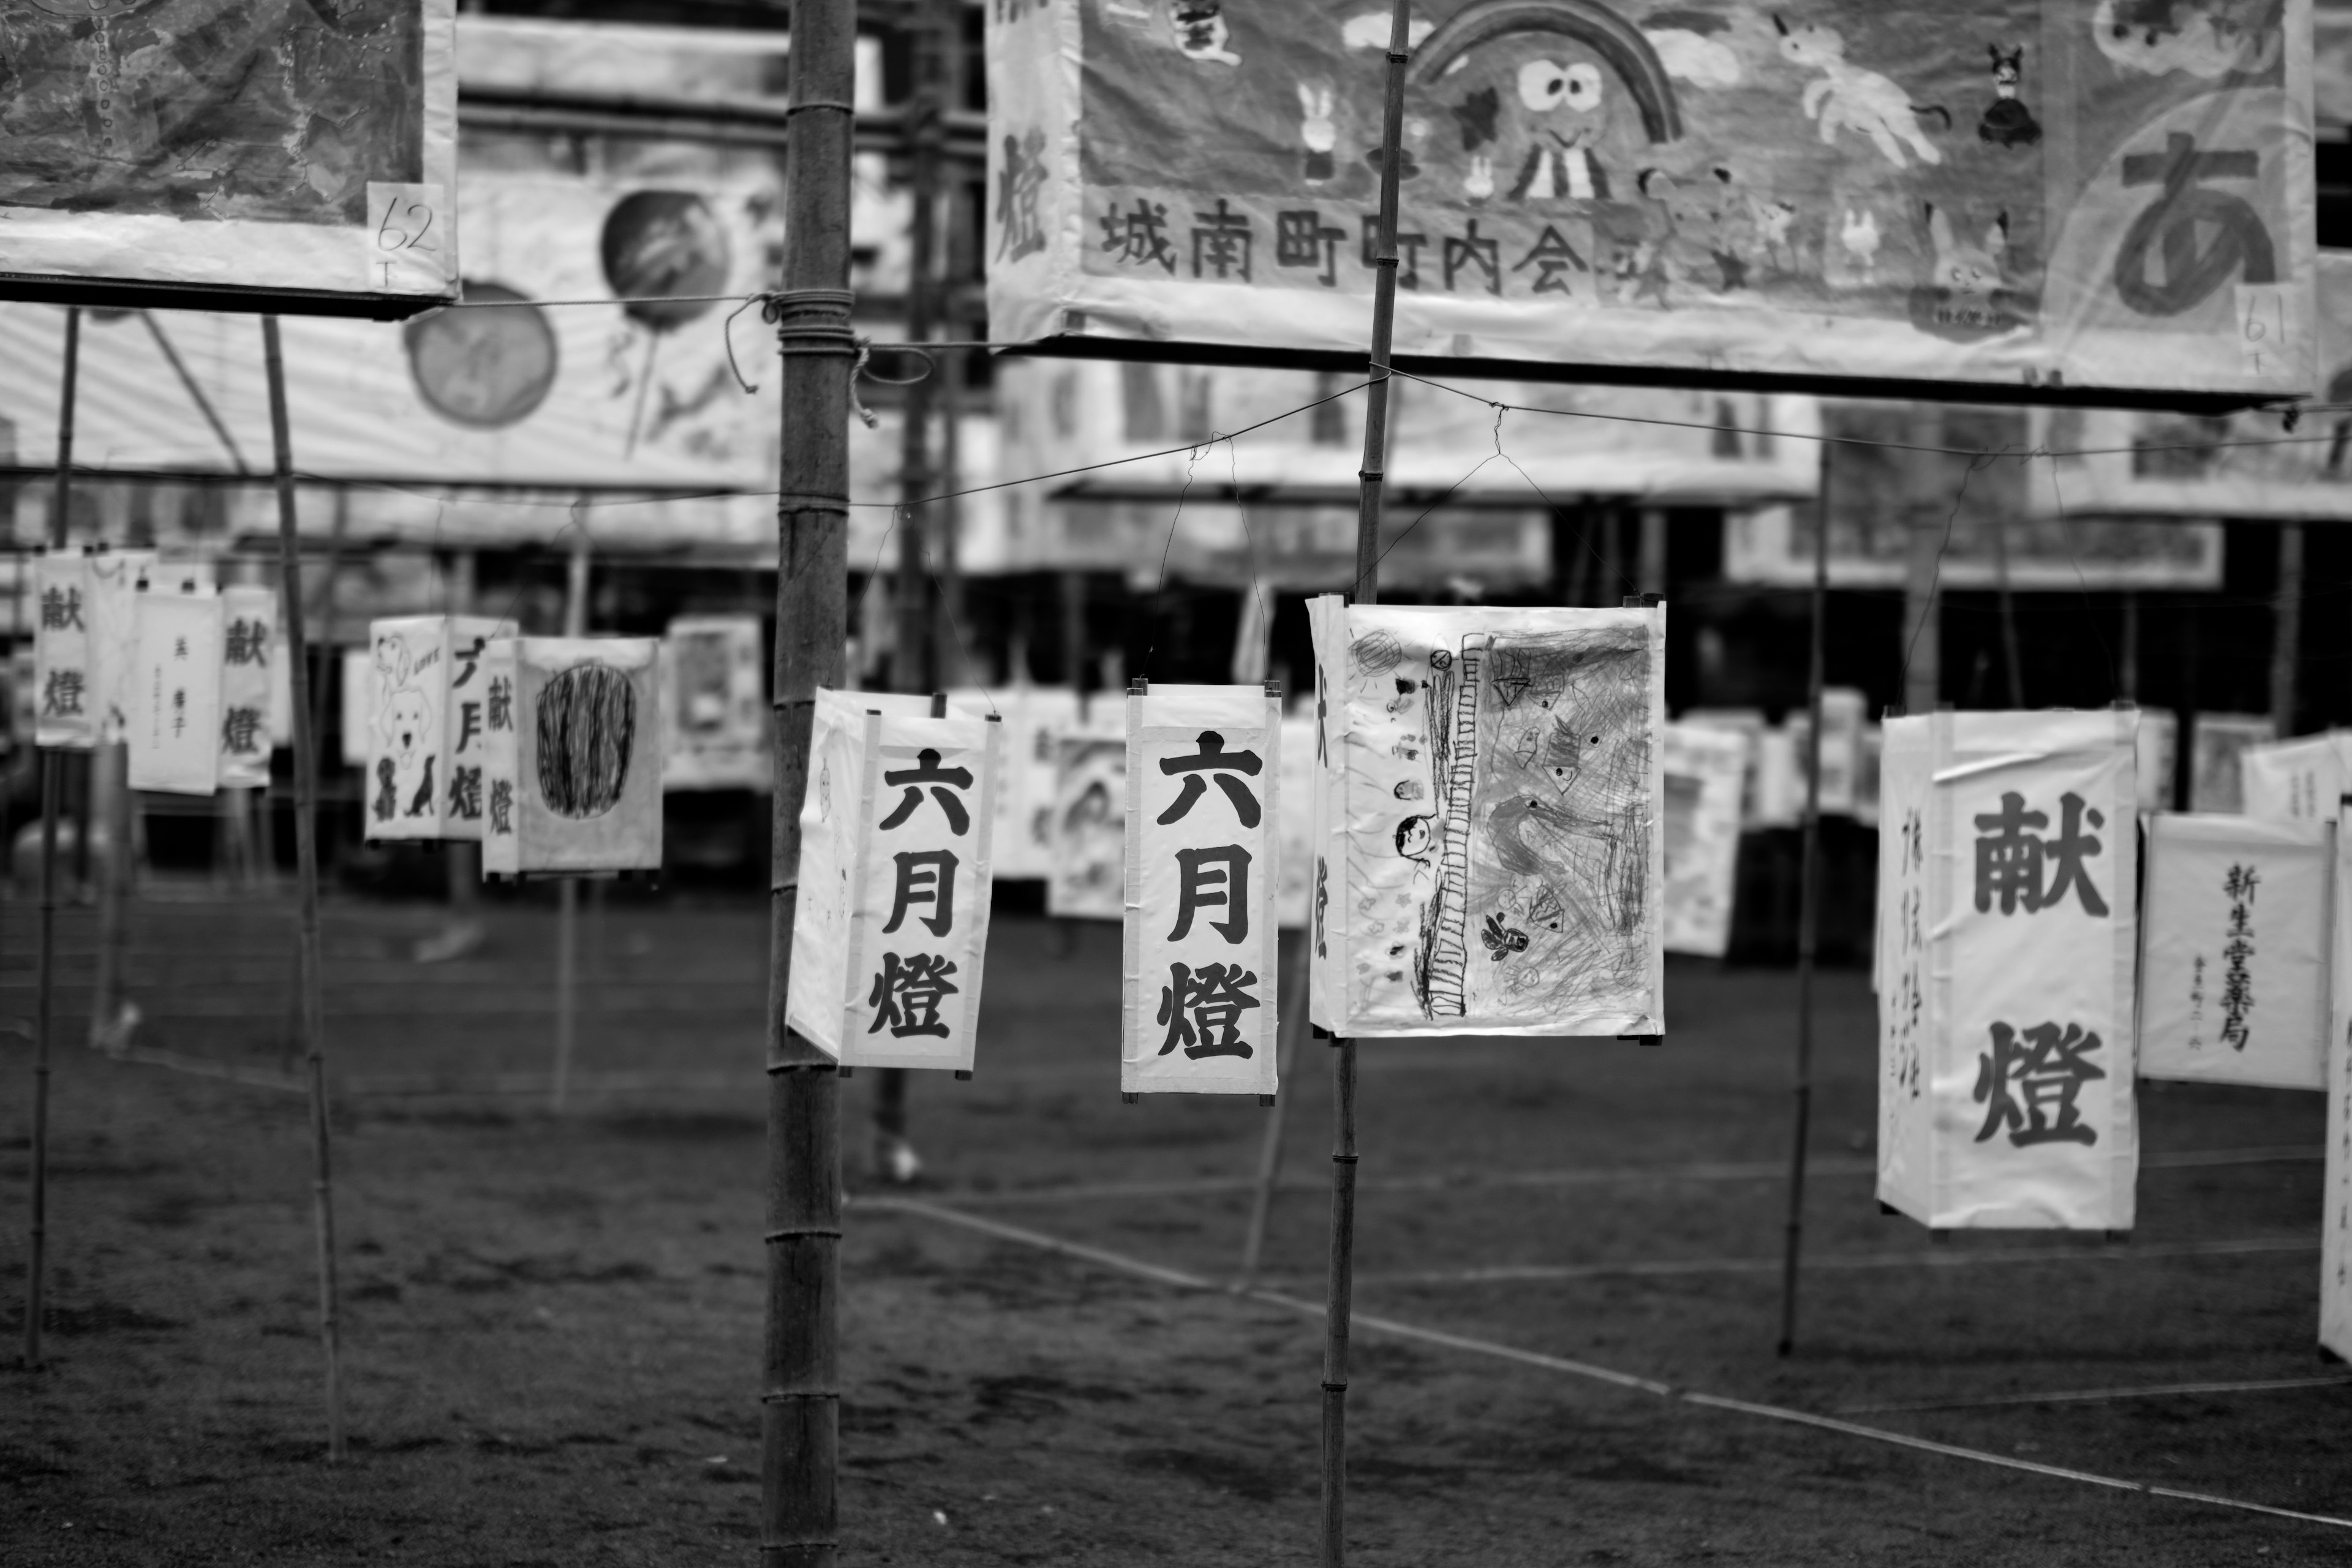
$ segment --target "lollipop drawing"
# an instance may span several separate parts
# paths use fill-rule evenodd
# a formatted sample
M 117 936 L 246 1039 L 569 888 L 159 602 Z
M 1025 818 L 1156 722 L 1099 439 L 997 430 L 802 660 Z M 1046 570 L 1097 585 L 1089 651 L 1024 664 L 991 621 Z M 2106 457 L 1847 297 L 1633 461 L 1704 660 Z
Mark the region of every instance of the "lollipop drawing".
M 635 334 L 641 333 L 646 341 L 625 450 L 633 452 L 637 442 L 660 339 L 710 312 L 732 273 L 731 247 L 726 231 L 712 205 L 697 194 L 670 190 L 643 190 L 622 198 L 606 216 L 599 242 L 603 272 Z

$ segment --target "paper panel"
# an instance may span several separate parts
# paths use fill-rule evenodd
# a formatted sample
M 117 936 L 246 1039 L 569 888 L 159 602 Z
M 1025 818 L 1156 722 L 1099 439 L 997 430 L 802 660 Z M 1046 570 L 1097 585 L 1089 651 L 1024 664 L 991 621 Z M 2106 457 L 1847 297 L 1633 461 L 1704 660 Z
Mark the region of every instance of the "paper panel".
M 2203 27 L 2130 26 L 2114 1 L 1975 0 L 1965 7 L 1835 0 L 1798 16 L 1748 0 L 1678 4 L 1439 0 L 1421 12 L 1407 89 L 1396 350 L 1401 356 L 2035 384 L 2296 393 L 2308 390 L 2313 227 L 2308 0 L 2283 0 Z M 1373 267 L 1365 230 L 1375 210 L 1385 23 L 1356 0 L 1306 0 L 1276 8 L 1077 5 L 1025 7 L 990 28 L 990 317 L 999 336 L 1024 341 L 1063 335 L 1361 353 Z
M 1739 834 L 1739 808 L 1747 765 L 1747 743 L 1738 732 L 1669 723 L 1663 741 L 1664 898 L 1662 922 L 1664 950 L 1720 958 L 1727 952 L 1731 925 Z
M 659 869 L 662 847 L 661 729 L 656 639 L 622 637 L 543 638 L 515 638 L 515 802 L 519 869 L 522 875 Z
M 1311 924 L 1316 865 L 1313 802 L 1316 774 L 1317 725 L 1310 716 L 1291 716 L 1281 719 L 1278 745 L 1281 774 L 1279 834 L 1280 841 L 1280 875 L 1276 903 L 1278 922 L 1283 929 L 1307 930 Z
M 33 561 L 33 585 L 38 607 L 34 649 L 36 687 L 38 692 L 35 731 L 36 743 L 42 748 L 88 750 L 95 744 L 99 708 L 93 689 L 89 627 L 93 616 L 89 559 L 77 551 L 39 553 Z
M 1164 685 L 1127 700 L 1122 1092 L 1276 1093 L 1278 941 L 1276 907 L 1281 879 L 1280 700 L 1259 687 Z
M 446 616 L 383 618 L 370 625 L 374 675 L 368 719 L 369 748 L 365 766 L 366 836 L 370 840 L 429 839 L 441 837 L 447 773 L 445 758 L 448 691 L 448 640 Z
M 854 702 L 856 695 L 821 688 L 815 694 L 807 784 L 799 819 L 801 836 L 787 1022 L 795 1033 L 838 1060 L 844 1048 L 853 890 L 851 880 L 860 838 L 865 714 Z
M 2149 819 L 2139 1016 L 2140 1077 L 2315 1089 L 2325 1089 L 2335 825 L 2327 822 L 2265 822 L 2241 816 L 2202 817 L 2160 814 Z
M 446 786 L 442 797 L 442 837 L 454 840 L 478 841 L 484 837 L 487 810 L 484 763 L 489 695 L 488 679 L 480 667 L 489 641 L 514 634 L 511 624 L 489 617 L 459 616 L 449 617 L 446 713 L 444 745 Z
M 1324 765 L 1342 774 L 1339 814 L 1323 827 L 1322 852 L 1334 860 L 1330 898 L 1349 901 L 1344 943 L 1316 959 L 1338 970 L 1349 1035 L 1661 1035 L 1663 610 L 1446 610 L 1361 605 L 1346 610 L 1347 664 L 1323 700 L 1342 726 Z
M 772 761 L 764 697 L 761 623 L 756 616 L 680 616 L 671 620 L 663 642 L 666 739 L 664 781 L 665 790 L 748 789 L 762 792 L 772 787 Z
M 1927 1097 L 1928 1073 L 1943 1025 L 1933 1005 L 1942 993 L 1930 985 L 1930 908 L 1939 908 L 1937 883 L 1947 868 L 1941 860 L 1929 861 L 1928 835 L 1933 802 L 1934 744 L 1928 718 L 1890 719 L 1883 725 L 1879 805 L 1879 873 L 1874 967 L 1878 1027 L 1878 1090 L 1877 1199 L 1917 1219 L 1935 1212 L 1931 1149 L 1935 1134 L 1935 1107 Z
M 1824 727 L 1818 805 L 1823 816 L 1851 816 L 1854 813 L 1860 767 L 1862 734 L 1867 704 L 1865 694 L 1855 689 L 1831 687 L 1822 691 Z M 1801 822 L 1810 756 L 1810 713 L 1801 710 L 1791 711 L 1786 722 L 1790 763 L 1795 774 L 1795 811 Z
M 1047 913 L 1058 917 L 1124 920 L 1125 856 L 1123 817 L 1126 796 L 1126 742 L 1114 736 L 1064 734 L 1056 737 L 1056 784 L 1052 810 L 1051 868 L 1047 887 Z
M 136 604 L 141 584 L 153 577 L 162 588 L 178 588 L 202 575 L 194 566 L 176 563 L 167 570 L 161 567 L 154 551 L 117 551 L 101 547 L 88 556 L 89 576 L 90 679 L 102 742 L 123 740 L 133 699 L 131 684 L 137 654 Z
M 453 0 L 357 0 L 329 12 L 267 7 L 225 10 L 173 0 L 95 0 L 95 4 L 22 6 L 9 23 L 12 101 L 0 169 L 0 271 L 81 280 L 196 285 L 214 289 L 435 298 L 453 293 L 457 277 L 456 83 Z
M 2270 742 L 2276 733 L 2273 721 L 2265 716 L 2216 713 L 2192 714 L 2189 810 L 2199 814 L 2233 814 L 2244 811 L 2243 753 L 2252 747 Z
M 2266 820 L 2335 822 L 2352 756 L 2352 731 L 2332 731 L 2320 735 L 2247 747 L 2239 754 L 2244 815 Z
M 2168 710 L 2140 709 L 2136 734 L 2136 771 L 2139 787 L 2139 806 L 2142 811 L 2171 811 L 2174 807 L 2179 723 L 2178 715 Z
M 222 647 L 219 783 L 226 787 L 268 787 L 273 742 L 271 724 L 273 682 L 281 661 L 278 643 L 276 591 L 264 585 L 240 584 L 221 591 L 225 626 Z
M 494 637 L 485 646 L 478 671 L 484 692 L 482 752 L 483 790 L 482 870 L 485 877 L 519 875 L 521 868 L 516 814 L 519 750 L 515 698 L 517 673 L 515 638 Z M 347 694 L 351 689 L 352 663 L 347 655 L 344 668 Z M 373 665 L 362 662 L 361 669 L 372 673 Z
M 1051 875 L 1054 805 L 1057 778 L 1057 736 L 1087 727 L 1079 694 L 1068 689 L 1022 686 L 992 692 L 972 689 L 950 694 L 951 710 L 977 717 L 998 712 L 1003 728 L 1003 771 L 999 783 L 997 821 L 992 846 L 993 874 L 996 880 L 1046 880 Z M 1107 710 L 1115 700 L 1104 696 L 1095 705 Z
M 191 594 L 161 589 L 137 593 L 131 617 L 136 629 L 136 654 L 129 670 L 128 783 L 134 789 L 206 795 L 215 792 L 219 780 L 224 637 L 223 603 L 205 587 Z

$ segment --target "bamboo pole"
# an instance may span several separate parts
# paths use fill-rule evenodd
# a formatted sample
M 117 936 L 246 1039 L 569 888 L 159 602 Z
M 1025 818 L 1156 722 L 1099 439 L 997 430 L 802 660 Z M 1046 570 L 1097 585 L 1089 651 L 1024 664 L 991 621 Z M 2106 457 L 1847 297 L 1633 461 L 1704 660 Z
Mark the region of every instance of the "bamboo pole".
M 109 837 L 108 854 L 98 862 L 97 925 L 89 1037 L 90 1047 L 106 1051 L 117 1051 L 129 1045 L 129 1030 L 121 1027 L 124 1007 L 121 994 L 130 858 L 132 852 L 131 803 L 127 773 L 127 742 L 104 740 L 101 736 L 90 755 L 90 782 L 94 797 L 89 817 L 103 816 Z
M 554 1058 L 551 1077 L 550 1110 L 560 1115 L 566 1110 L 569 1080 L 576 1046 L 577 965 L 579 884 L 577 878 L 564 876 L 558 883 L 557 958 Z M 590 541 L 583 522 L 573 532 L 567 565 L 564 636 L 574 638 L 585 636 L 590 574 Z
M 1668 515 L 1663 509 L 1648 508 L 1639 513 L 1638 593 L 1664 598 L 1667 585 Z
M 1779 1356 L 1786 1358 L 1794 1351 L 1811 1107 L 1814 986 L 1819 912 L 1820 847 L 1820 790 L 1825 668 L 1825 628 L 1832 444 L 1823 443 L 1820 450 L 1818 510 L 1811 589 L 1808 689 L 1809 714 L 1806 794 L 1802 827 L 1798 947 L 1798 1026 L 1791 1089 L 1793 1107 L 1790 1180 L 1785 1233 Z
M 2297 686 L 2301 611 L 2304 591 L 2304 529 L 2300 523 L 2283 523 L 2278 530 L 2277 580 L 2274 599 L 2274 630 L 2270 680 L 2270 701 L 2276 735 L 2283 740 L 2297 733 L 2298 690 Z
M 1277 1184 L 1289 1096 L 1274 1096 L 1265 1128 L 1236 1288 L 1246 1289 L 1254 1283 L 1261 1260 L 1272 1201 Z M 1297 1041 L 1307 1028 L 1308 1011 L 1307 986 L 1308 931 L 1297 930 L 1282 931 L 1283 968 L 1290 981 L 1284 999 L 1276 1046 L 1278 1082 L 1287 1079 L 1297 1057 Z
M 2026 705 L 2008 544 L 2008 526 L 2005 519 L 1996 515 L 1991 529 L 1994 549 L 2000 629 L 2002 640 L 2010 706 L 2012 710 L 2023 710 Z
M 299 948 L 314 1163 L 313 1187 L 321 1340 L 324 1355 L 330 1459 L 340 1462 L 346 1453 L 340 1382 L 337 1271 L 329 1106 L 324 1063 L 325 1026 L 317 833 L 318 766 L 309 700 L 308 642 L 303 615 L 296 499 L 278 318 L 266 314 L 262 319 L 278 518 L 283 602 L 288 605 L 287 641 L 292 709 L 299 911 Z
M 46 1286 L 47 1107 L 49 1096 L 52 1012 L 54 998 L 57 831 L 62 752 L 53 748 L 40 751 L 42 817 L 36 1000 L 34 1088 L 26 1306 L 23 1327 L 23 1362 L 28 1371 L 43 1366 L 42 1335 Z M 70 306 L 66 320 L 58 435 L 58 456 L 49 536 L 51 550 L 65 549 L 69 509 L 81 309 Z
M 1397 274 L 1399 184 L 1407 65 L 1410 59 L 1410 0 L 1392 0 L 1382 123 L 1374 299 L 1369 359 L 1370 380 L 1361 467 L 1353 604 L 1376 605 Z M 1334 1037 L 1333 1047 L 1334 1116 L 1333 1176 L 1321 1433 L 1321 1562 L 1324 1568 L 1341 1568 L 1345 1562 L 1346 1401 L 1352 1290 L 1352 1254 L 1358 1156 L 1356 1142 L 1357 1043 L 1350 1037 Z
M 768 1128 L 764 1232 L 768 1283 L 761 1384 L 761 1568 L 834 1568 L 838 1560 L 836 1483 L 839 1405 L 838 1301 L 841 1187 L 837 1070 L 829 1056 L 789 1032 L 785 1020 L 798 894 L 799 816 L 806 791 L 814 690 L 842 684 L 846 612 L 847 422 L 856 347 L 850 323 L 849 205 L 856 0 L 793 0 L 788 89 L 795 121 L 785 156 L 784 289 L 770 301 L 782 353 L 776 638 L 772 688 L 776 719 L 772 864 L 772 910 L 768 1012 Z
M 1913 448 L 1899 454 L 1908 549 L 1902 625 L 1905 711 L 1916 716 L 1935 711 L 1940 692 L 1939 564 L 1948 510 L 1940 489 L 1939 454 L 1930 448 L 1940 447 L 1945 425 L 1939 406 L 1916 402 L 1909 412 L 1906 439 Z

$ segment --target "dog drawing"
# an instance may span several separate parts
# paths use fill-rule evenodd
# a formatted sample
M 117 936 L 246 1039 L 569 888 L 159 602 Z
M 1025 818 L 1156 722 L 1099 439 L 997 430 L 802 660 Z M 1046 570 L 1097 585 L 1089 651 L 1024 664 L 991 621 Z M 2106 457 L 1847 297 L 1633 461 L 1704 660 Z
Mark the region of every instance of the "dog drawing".
M 1819 122 L 1821 141 L 1832 143 L 1841 129 L 1863 133 L 1896 169 L 1909 167 L 1906 147 L 1924 164 L 1940 164 L 1944 154 L 1919 126 L 1922 115 L 1941 115 L 1948 130 L 1952 119 L 1944 106 L 1914 104 L 1903 89 L 1885 75 L 1846 63 L 1843 35 L 1826 26 L 1811 25 L 1792 28 L 1776 13 L 1772 20 L 1780 36 L 1779 52 L 1793 64 L 1822 73 L 1805 85 L 1799 103 L 1803 115 Z
M 405 642 L 395 635 L 379 639 L 373 654 L 382 693 L 378 716 L 379 778 L 395 798 L 406 802 L 398 814 L 412 818 L 429 815 L 433 805 L 433 765 L 438 751 L 438 737 L 434 731 L 432 710 Z M 376 807 L 379 820 L 389 820 L 380 795 Z M 388 779 L 382 772 L 386 765 L 392 770 Z

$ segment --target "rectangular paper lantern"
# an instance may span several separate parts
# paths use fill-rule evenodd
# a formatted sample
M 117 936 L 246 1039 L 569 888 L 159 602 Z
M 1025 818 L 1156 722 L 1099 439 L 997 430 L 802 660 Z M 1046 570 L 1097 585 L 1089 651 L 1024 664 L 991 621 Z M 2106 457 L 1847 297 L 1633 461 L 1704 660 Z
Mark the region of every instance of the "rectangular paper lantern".
M 375 702 L 373 654 L 371 648 L 344 649 L 340 663 L 341 757 L 344 766 L 367 771 L 373 745 Z
M 1861 761 L 1860 749 L 1867 706 L 1866 695 L 1856 689 L 1825 688 L 1822 693 L 1823 731 L 1818 806 L 1823 816 L 1851 816 L 1854 813 Z M 1792 815 L 1801 822 L 1809 756 L 1810 712 L 1801 707 L 1790 712 L 1785 724 L 1795 781 Z
M 476 663 L 483 724 L 475 751 L 486 835 L 485 874 L 550 875 L 659 869 L 662 851 L 661 715 L 656 639 L 620 637 L 551 638 L 490 638 Z M 502 738 L 503 720 L 514 726 L 511 756 Z M 511 844 L 497 825 L 510 809 Z M 511 694 L 502 686 L 511 657 Z M 494 660 L 491 650 L 511 648 Z
M 2315 386 L 2309 0 L 2160 26 L 2079 0 L 1822 0 L 1798 10 L 1763 0 L 1654 4 L 1437 0 L 1417 8 L 1406 75 L 1395 342 L 1399 359 L 1619 366 L 1728 374 L 1803 374 L 2238 393 L 2306 393 Z M 1007 5 L 989 27 L 990 321 L 997 337 L 1113 339 L 1220 349 L 1361 354 L 1370 295 L 1388 14 L 1360 0 L 1187 4 Z
M 2169 710 L 2142 709 L 2139 712 L 2136 763 L 2139 790 L 2139 807 L 2144 811 L 2169 811 L 2173 810 L 2179 729 L 2178 715 Z
M 218 308 L 296 310 L 399 314 L 457 291 L 455 0 L 358 0 L 331 8 L 235 7 L 194 13 L 112 0 L 19 8 L 10 21 L 10 135 L 0 145 L 0 200 L 11 216 L 0 242 L 0 270 L 74 299 L 202 301 Z
M 225 623 L 221 679 L 220 784 L 231 787 L 265 787 L 268 784 L 273 738 L 271 719 L 278 659 L 276 591 L 266 586 L 243 584 L 224 589 L 221 595 Z
M 1280 698 L 1259 687 L 1162 685 L 1128 697 L 1122 1092 L 1276 1093 L 1278 941 L 1276 899 L 1280 885 Z
M 1056 781 L 1051 817 L 1051 873 L 1047 885 L 1047 911 L 1055 917 L 1124 920 L 1125 847 L 1123 820 L 1126 786 L 1127 742 L 1119 737 L 1083 733 L 1056 736 Z
M 101 546 L 88 556 L 89 578 L 89 677 L 100 741 L 110 743 L 124 741 L 133 699 L 131 681 L 137 658 L 137 622 L 135 605 L 142 584 L 152 579 L 159 587 L 177 589 L 195 580 L 199 569 L 193 565 L 162 566 L 154 551 L 113 551 Z
M 1664 610 L 1353 607 L 1328 595 L 1310 601 L 1321 733 L 1317 803 L 1317 922 L 1310 974 L 1314 1021 L 1336 1036 L 1371 1037 L 1465 1034 L 1645 1036 L 1663 1035 L 1663 849 Z
M 89 750 L 95 744 L 100 708 L 92 679 L 90 622 L 93 616 L 89 558 L 77 550 L 43 552 L 34 558 L 32 578 L 38 608 L 35 647 L 35 678 L 37 693 L 35 726 L 36 744 L 46 749 Z
M 1002 745 L 1002 725 L 961 713 L 933 719 L 929 698 L 819 689 L 814 712 L 809 780 L 800 819 L 802 840 L 788 1011 L 790 1027 L 844 1065 L 971 1070 L 990 911 L 990 862 Z
M 209 795 L 218 788 L 221 754 L 225 626 L 223 600 L 208 587 L 191 592 L 154 589 L 136 594 L 132 617 L 136 629 L 136 654 L 129 670 L 128 782 L 133 789 Z
M 2336 821 L 2352 754 L 2352 731 L 2331 731 L 2322 734 L 2246 747 L 2239 755 L 2245 816 L 2276 821 Z
M 369 686 L 369 734 L 364 817 L 369 839 L 480 839 L 485 815 L 483 756 L 488 692 L 479 667 L 489 642 L 509 629 L 494 617 L 433 616 L 382 619 L 372 623 L 373 668 Z
M 1739 815 L 1748 750 L 1746 738 L 1733 731 L 1670 723 L 1664 731 L 1664 892 L 1662 941 L 1664 950 L 1719 958 L 1727 952 L 1731 924 L 1740 827 Z
M 2326 1052 L 2326 1127 L 2325 1151 L 2319 1343 L 2339 1358 L 2352 1359 L 2352 837 L 2339 833 L 2335 844 L 2330 1022 Z
M 771 789 L 772 768 L 764 692 L 761 622 L 751 616 L 679 616 L 671 621 L 663 640 L 664 713 L 667 732 L 663 784 L 666 790 Z
M 2189 811 L 2200 814 L 2235 814 L 2244 810 L 2242 755 L 2249 748 L 2273 741 L 2276 732 L 2273 721 L 2265 716 L 2202 712 L 2192 715 Z
M 997 714 L 1003 728 L 1003 769 L 998 794 L 998 816 L 992 840 L 992 875 L 996 880 L 1048 880 L 1052 867 L 1051 825 L 1057 776 L 1057 736 L 1084 727 L 1084 710 L 1079 694 L 1069 689 L 1019 686 L 992 692 L 971 688 L 950 694 L 950 710 L 977 718 Z M 1113 700 L 1097 699 L 1097 707 Z
M 1310 929 L 1315 889 L 1315 870 L 1313 804 L 1316 781 L 1316 721 L 1310 715 L 1285 716 L 1280 724 L 1280 883 L 1277 898 L 1277 919 L 1283 929 Z
M 2139 1076 L 2313 1089 L 2325 1089 L 2335 824 L 2158 814 L 2148 821 L 2139 1006 Z
M 2134 713 L 2116 711 L 1944 712 L 1885 722 L 1881 807 L 1880 1131 L 1879 1199 L 1929 1227 L 2131 1229 L 2138 1148 L 2132 1100 L 2137 863 Z

